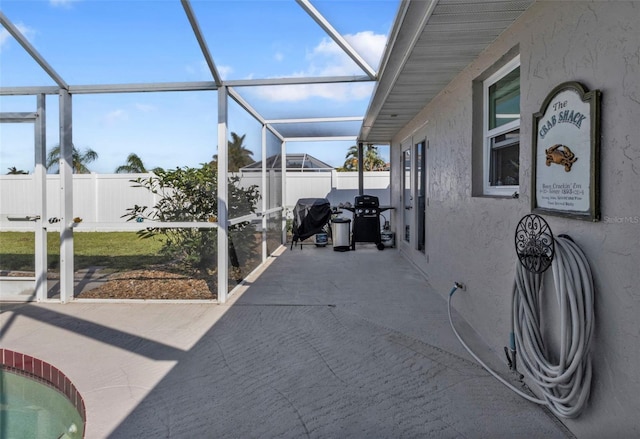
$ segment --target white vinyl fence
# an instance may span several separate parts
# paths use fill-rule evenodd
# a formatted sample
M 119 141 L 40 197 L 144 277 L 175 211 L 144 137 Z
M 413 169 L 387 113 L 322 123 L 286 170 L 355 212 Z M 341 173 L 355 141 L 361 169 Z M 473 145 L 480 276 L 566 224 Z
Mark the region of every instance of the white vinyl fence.
M 125 223 L 127 219 L 121 217 L 134 205 L 154 206 L 157 201 L 156 196 L 144 188 L 134 188 L 131 180 L 141 177 L 148 177 L 150 174 L 78 174 L 73 176 L 73 201 L 74 217 L 82 218 L 83 224 L 104 223 Z M 353 203 L 358 191 L 358 174 L 353 172 L 291 172 L 287 173 L 285 207 L 292 210 L 299 198 L 326 198 L 334 205 L 347 202 Z M 0 175 L 0 231 L 20 231 L 33 230 L 34 224 L 29 218 L 42 214 L 37 211 L 35 200 L 35 177 L 31 175 Z M 389 171 L 364 172 L 364 194 L 378 196 L 381 204 L 389 204 Z M 43 218 L 50 220 L 60 217 L 60 175 L 47 175 L 47 211 Z M 260 173 L 245 172 L 241 174 L 241 185 L 245 187 L 254 184 L 261 187 Z M 272 192 L 280 188 L 269 188 Z

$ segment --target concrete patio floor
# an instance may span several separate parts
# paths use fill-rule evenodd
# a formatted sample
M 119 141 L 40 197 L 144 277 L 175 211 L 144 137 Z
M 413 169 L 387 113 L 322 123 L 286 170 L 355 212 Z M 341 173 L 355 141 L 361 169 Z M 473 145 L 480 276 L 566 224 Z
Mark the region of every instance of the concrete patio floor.
M 372 245 L 360 245 L 355 252 L 335 252 L 329 247 L 307 246 L 283 250 L 225 305 L 205 304 L 132 303 L 0 304 L 0 345 L 45 360 L 62 370 L 82 393 L 87 409 L 86 438 L 504 438 L 573 438 L 571 434 L 551 413 L 517 396 L 477 365 L 461 346 L 449 327 L 446 301 L 432 289 L 426 279 L 394 249 L 379 251 Z M 482 358 L 509 374 L 501 359 L 458 316 L 455 325 Z

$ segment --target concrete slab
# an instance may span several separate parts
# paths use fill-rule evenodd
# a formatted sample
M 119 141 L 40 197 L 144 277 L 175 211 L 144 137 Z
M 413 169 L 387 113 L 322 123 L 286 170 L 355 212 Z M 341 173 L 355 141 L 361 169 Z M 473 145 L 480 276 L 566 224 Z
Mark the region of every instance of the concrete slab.
M 20 302 L 33 300 L 35 296 L 35 277 L 16 277 L 0 276 L 0 290 L 3 300 L 10 300 Z
M 393 249 L 378 251 L 374 246 L 360 245 L 355 252 L 334 252 L 331 247 L 306 246 L 281 252 L 260 275 L 252 277 L 228 304 L 94 303 L 2 305 L 0 317 L 2 346 L 33 355 L 58 367 L 73 381 L 85 399 L 88 416 L 86 438 L 245 438 L 250 437 L 273 438 L 418 438 L 563 438 L 572 437 L 560 422 L 543 409 L 524 400 L 503 386 L 474 362 L 451 333 L 444 297 L 431 289 L 428 282 Z M 460 318 L 455 325 L 480 356 L 508 372 L 496 354 Z

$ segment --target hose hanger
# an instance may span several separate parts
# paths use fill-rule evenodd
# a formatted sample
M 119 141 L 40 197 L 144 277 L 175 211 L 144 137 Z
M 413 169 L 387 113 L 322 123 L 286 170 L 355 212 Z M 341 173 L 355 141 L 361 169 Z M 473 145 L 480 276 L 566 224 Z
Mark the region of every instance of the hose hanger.
M 512 327 L 509 346 L 505 351 L 510 369 L 521 377 L 516 365 L 516 351 L 519 357 L 519 362 L 551 411 L 560 417 L 571 418 L 578 417 L 586 405 L 590 392 L 592 373 L 590 346 L 594 329 L 594 284 L 591 269 L 585 254 L 569 235 L 562 234 L 555 238 L 545 220 L 537 214 L 523 216 L 516 229 L 515 242 L 520 265 L 516 270 L 512 300 Z M 556 312 L 559 317 L 559 325 L 556 330 L 560 342 L 556 352 L 551 352 L 548 346 L 548 336 L 549 328 L 545 328 L 542 303 L 547 294 L 544 287 L 544 273 L 551 266 L 554 290 L 556 298 Z
M 521 263 L 528 271 L 536 274 L 540 274 L 544 272 L 551 266 L 555 253 L 555 247 L 553 234 L 548 224 L 541 216 L 534 214 L 528 214 L 521 219 L 517 226 L 515 233 L 515 244 L 516 252 Z
M 530 214 L 523 217 L 518 224 L 515 233 L 515 245 L 518 258 L 512 294 L 512 313 L 509 346 L 505 348 L 508 366 L 521 382 L 525 376 L 518 371 L 518 363 L 527 374 L 529 381 L 538 391 L 539 397 L 517 388 L 494 371 L 475 354 L 464 341 L 454 327 L 451 311 L 452 296 L 458 288 L 464 289 L 464 285 L 457 281 L 449 294 L 448 305 L 449 321 L 455 335 L 467 351 L 492 375 L 511 390 L 533 403 L 545 405 L 556 415 L 565 418 L 574 418 L 580 415 L 587 403 L 590 393 L 592 373 L 590 346 L 594 331 L 594 283 L 590 266 L 585 254 L 569 235 L 561 234 L 555 239 L 545 219 L 537 215 Z M 557 329 L 559 344 L 557 351 L 552 353 L 546 342 L 549 329 L 544 324 L 542 300 L 546 295 L 544 291 L 544 272 L 551 266 L 560 324 Z

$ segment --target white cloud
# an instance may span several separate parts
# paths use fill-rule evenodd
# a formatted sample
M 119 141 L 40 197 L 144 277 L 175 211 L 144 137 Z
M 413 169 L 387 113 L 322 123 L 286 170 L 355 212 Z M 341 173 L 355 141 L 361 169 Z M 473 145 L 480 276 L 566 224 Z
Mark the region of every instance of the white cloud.
M 192 64 L 187 64 L 185 67 L 185 71 L 190 75 L 200 80 L 207 81 L 211 81 L 213 78 L 206 60 L 201 60 L 196 63 Z M 231 66 L 221 65 L 216 65 L 216 68 L 223 80 L 228 79 L 229 75 L 233 72 L 233 68 Z
M 201 60 L 193 64 L 189 64 L 185 66 L 185 69 L 188 74 L 194 77 L 198 80 L 211 80 L 211 74 L 209 70 L 208 66 L 205 60 Z
M 158 108 L 154 106 L 149 104 L 136 103 L 135 102 L 134 107 L 141 112 L 147 113 L 150 112 L 154 111 Z
M 269 86 L 259 87 L 253 90 L 253 93 L 262 99 L 274 102 L 297 102 L 312 98 L 321 98 L 343 102 L 364 99 L 370 96 L 373 88 L 373 83 L 360 83 L 358 84 L 316 84 L 294 85 Z
M 156 111 L 159 109 L 154 105 L 145 103 L 138 102 L 127 105 L 127 109 L 119 108 L 106 113 L 103 117 L 103 120 L 106 125 L 111 126 L 115 125 L 121 122 L 129 121 L 132 117 L 136 117 L 136 114 L 143 113 L 151 113 Z
M 251 88 L 248 92 L 261 99 L 273 102 L 296 102 L 316 97 L 343 102 L 351 100 L 359 100 L 368 98 L 373 88 L 373 84 L 369 83 L 350 84 L 318 84 L 271 86 Z M 307 65 L 303 70 L 291 73 L 288 77 L 343 76 L 360 76 L 365 74 L 351 58 L 330 38 L 326 37 L 319 42 L 306 56 Z M 386 36 L 369 31 L 364 31 L 354 34 L 343 35 L 345 39 L 370 66 L 375 69 L 378 65 L 386 44 Z M 192 74 L 201 74 L 210 76 L 206 62 L 202 61 L 197 68 L 192 65 L 187 66 L 187 71 Z M 217 69 L 223 80 L 229 79 L 234 70 L 230 65 L 216 65 Z M 273 56 L 276 61 L 283 61 L 285 57 L 282 51 L 276 51 Z M 253 79 L 254 75 L 250 74 L 243 79 Z
M 35 31 L 27 26 L 21 23 L 20 23 L 15 25 L 15 26 L 26 39 L 32 42 L 33 38 L 35 35 Z M 3 27 L 0 31 L 0 49 L 4 47 L 12 37 L 10 33 Z
M 233 71 L 233 68 L 229 66 L 224 65 L 220 65 L 215 67 L 217 68 L 219 74 L 223 80 L 226 80 Z
M 355 63 L 334 41 L 327 37 L 322 40 L 307 56 L 310 63 L 310 72 L 315 72 L 324 75 L 338 76 L 345 75 L 360 75 L 364 73 Z M 386 36 L 379 34 L 375 34 L 369 30 L 355 34 L 348 34 L 343 37 L 354 49 L 372 68 L 376 68 L 382 55 L 386 41 Z
M 372 68 L 377 69 L 380 60 L 384 51 L 387 40 L 387 36 L 380 34 L 376 34 L 371 31 L 365 31 L 352 35 L 348 35 L 344 37 L 354 48 L 358 52 L 362 58 L 366 60 Z
M 126 120 L 128 119 L 128 114 L 125 110 L 121 109 L 117 109 L 106 114 L 104 118 L 105 122 L 110 125 L 111 125 L 119 121 Z
M 373 89 L 372 83 L 360 83 L 358 84 L 318 84 L 259 87 L 252 91 L 260 98 L 274 102 L 294 102 L 316 97 L 339 101 L 357 100 L 367 98 Z M 307 54 L 308 65 L 304 71 L 292 73 L 291 77 L 327 76 L 342 76 L 361 75 L 365 74 L 349 56 L 331 39 L 326 37 Z M 367 63 L 375 69 L 378 65 L 386 44 L 386 36 L 368 31 L 345 35 L 345 39 Z
M 3 29 L 0 30 L 0 48 L 3 47 L 10 37 L 11 36 L 7 30 L 3 28 Z
M 82 0 L 49 0 L 49 3 L 54 7 L 71 7 L 71 4 Z

